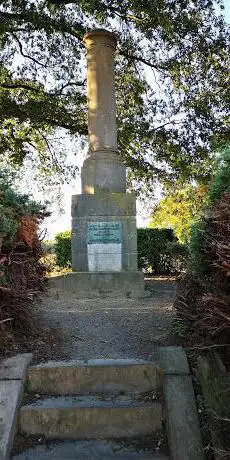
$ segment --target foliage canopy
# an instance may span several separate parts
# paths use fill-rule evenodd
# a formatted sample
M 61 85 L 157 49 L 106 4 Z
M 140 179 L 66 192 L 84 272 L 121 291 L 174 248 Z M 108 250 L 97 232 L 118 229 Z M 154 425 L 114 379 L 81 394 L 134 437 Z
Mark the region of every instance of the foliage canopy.
M 116 77 L 119 150 L 131 172 L 131 179 L 158 179 L 165 183 L 193 178 L 203 181 L 209 178 L 212 165 L 211 151 L 216 145 L 229 139 L 228 116 L 230 95 L 229 74 L 229 39 L 228 28 L 222 16 L 216 13 L 216 8 L 223 8 L 220 0 L 144 0 L 126 0 L 120 1 L 99 0 L 0 0 L 0 36 L 2 51 L 0 74 L 1 127 L 0 132 L 0 155 L 15 164 L 21 164 L 28 154 L 38 155 L 43 166 L 54 171 L 64 170 L 51 141 L 60 127 L 71 135 L 85 138 L 87 131 L 84 50 L 82 40 L 84 33 L 94 27 L 105 27 L 116 32 L 119 40 L 116 62 Z
M 150 228 L 162 228 L 167 227 L 173 229 L 179 241 L 188 243 L 192 224 L 198 217 L 201 213 L 205 202 L 207 191 L 207 186 L 202 186 L 188 185 L 183 188 L 175 190 L 171 189 L 169 193 L 163 198 L 158 203 L 153 210 L 150 219 Z

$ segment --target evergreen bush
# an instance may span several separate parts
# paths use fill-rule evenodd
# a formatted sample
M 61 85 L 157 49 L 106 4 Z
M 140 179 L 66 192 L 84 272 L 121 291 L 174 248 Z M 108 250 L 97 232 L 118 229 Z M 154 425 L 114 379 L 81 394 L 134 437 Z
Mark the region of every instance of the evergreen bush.
M 56 233 L 54 247 L 55 251 L 57 264 L 61 267 L 66 267 L 70 265 L 71 265 L 71 258 L 72 260 L 71 251 L 71 232 L 69 231 L 65 231 L 57 234 Z
M 35 215 L 39 218 L 45 211 L 45 206 L 30 199 L 29 195 L 24 194 L 20 194 L 15 191 L 13 183 L 14 176 L 10 174 L 5 170 L 1 170 L 0 173 L 0 232 L 3 236 L 4 244 L 7 244 L 13 241 L 18 235 L 18 229 L 19 231 L 24 217 L 27 216 L 31 216 Z
M 207 202 L 207 206 L 203 216 L 192 225 L 191 230 L 191 234 L 189 246 L 190 262 L 192 271 L 199 277 L 207 277 L 211 269 L 209 258 L 206 247 L 212 236 L 213 229 L 209 217 L 212 211 L 213 207 L 223 195 L 226 192 L 230 190 L 230 146 L 228 145 L 223 147 L 217 160 L 217 172 L 209 188 L 206 201 Z
M 186 247 L 182 244 L 179 243 L 172 229 L 144 228 L 138 228 L 137 231 L 138 264 L 138 269 L 158 275 L 167 275 L 174 274 L 182 270 L 185 261 Z

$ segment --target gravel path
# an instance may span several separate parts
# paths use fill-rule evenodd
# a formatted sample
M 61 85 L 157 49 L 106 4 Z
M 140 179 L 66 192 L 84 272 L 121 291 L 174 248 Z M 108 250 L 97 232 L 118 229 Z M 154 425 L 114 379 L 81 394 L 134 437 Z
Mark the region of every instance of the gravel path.
M 172 282 L 162 280 L 161 284 L 149 280 L 148 287 L 151 291 L 151 297 L 139 299 L 109 299 L 77 299 L 57 291 L 51 293 L 45 298 L 40 306 L 44 323 L 49 327 L 58 329 L 63 337 L 60 353 L 60 359 L 78 359 L 101 358 L 148 358 L 152 353 L 155 345 L 168 345 L 173 343 L 172 322 L 174 315 L 173 305 L 174 295 L 174 286 Z M 58 359 L 57 349 L 54 358 Z

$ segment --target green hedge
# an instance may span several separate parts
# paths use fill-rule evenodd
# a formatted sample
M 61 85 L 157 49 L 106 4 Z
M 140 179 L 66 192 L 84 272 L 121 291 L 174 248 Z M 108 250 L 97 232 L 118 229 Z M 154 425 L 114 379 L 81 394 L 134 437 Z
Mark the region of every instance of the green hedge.
M 184 267 L 186 262 L 187 252 L 186 246 L 179 243 L 172 229 L 144 228 L 139 228 L 137 231 L 138 263 L 138 268 L 150 273 L 158 275 L 166 275 L 175 274 L 181 271 Z
M 72 260 L 71 251 L 71 232 L 69 231 L 64 231 L 66 232 L 61 232 L 57 234 L 56 233 L 55 239 L 54 248 L 56 256 L 56 260 L 57 264 L 61 267 L 66 267 L 70 265 L 71 265 L 71 258 Z
M 171 229 L 137 228 L 137 235 L 138 259 L 138 269 L 147 272 L 159 275 L 165 275 L 174 274 L 182 271 L 185 266 L 187 254 L 187 249 L 185 245 L 180 244 Z M 67 232 L 58 233 L 55 238 L 55 250 L 58 266 L 65 267 L 71 264 L 71 231 L 65 231 Z

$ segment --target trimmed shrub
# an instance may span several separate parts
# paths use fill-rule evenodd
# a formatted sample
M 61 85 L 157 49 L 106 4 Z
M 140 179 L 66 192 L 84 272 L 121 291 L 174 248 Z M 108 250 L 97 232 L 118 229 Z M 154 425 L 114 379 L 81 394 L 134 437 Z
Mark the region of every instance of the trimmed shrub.
M 59 232 L 55 237 L 55 242 L 54 246 L 56 257 L 57 264 L 61 267 L 66 267 L 70 265 L 71 265 L 71 232 L 69 231 Z
M 158 275 L 166 275 L 175 274 L 181 271 L 184 267 L 187 253 L 186 246 L 179 243 L 172 229 L 144 228 L 139 228 L 137 231 L 138 263 L 138 268 L 150 273 Z

